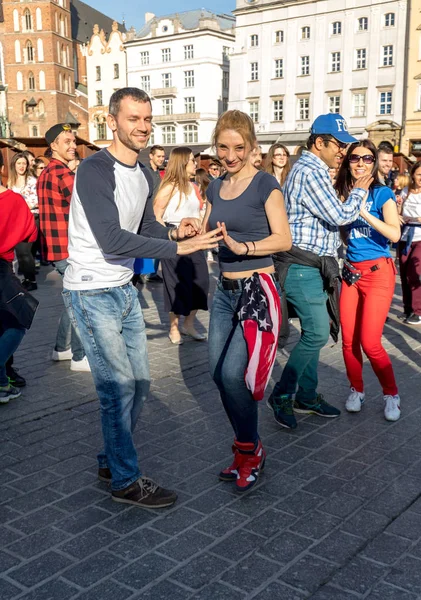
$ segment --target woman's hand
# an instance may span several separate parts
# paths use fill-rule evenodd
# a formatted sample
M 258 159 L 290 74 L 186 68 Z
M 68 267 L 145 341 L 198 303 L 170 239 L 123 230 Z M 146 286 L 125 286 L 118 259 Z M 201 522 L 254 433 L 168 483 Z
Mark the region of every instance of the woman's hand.
M 226 228 L 225 223 L 217 222 L 217 225 L 221 230 L 224 242 L 227 248 L 229 248 L 234 254 L 239 255 L 243 255 L 248 254 L 247 245 L 243 242 L 239 242 L 235 241 L 232 237 L 228 235 Z
M 203 234 L 198 234 L 177 244 L 177 255 L 187 255 L 200 250 L 209 250 L 218 247 L 218 242 L 223 239 L 220 226 L 218 228 Z
M 179 227 L 177 229 L 177 239 L 182 240 L 186 238 L 190 238 L 202 233 L 202 225 L 200 219 L 192 218 L 183 218 L 180 223 Z

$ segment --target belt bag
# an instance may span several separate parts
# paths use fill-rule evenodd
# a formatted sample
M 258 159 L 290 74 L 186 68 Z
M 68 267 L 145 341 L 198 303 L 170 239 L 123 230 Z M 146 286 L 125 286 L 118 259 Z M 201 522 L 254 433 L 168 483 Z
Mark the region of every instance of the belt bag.
M 379 270 L 381 266 L 377 265 L 377 264 L 368 269 L 360 270 L 354 268 L 353 265 L 346 260 L 345 259 L 342 271 L 342 280 L 346 282 L 350 286 L 354 284 L 365 274 Z
M 30 328 L 39 304 L 38 300 L 23 288 L 19 280 L 11 272 L 1 279 L 0 300 L 0 309 L 8 313 L 14 317 L 21 327 L 28 329 Z

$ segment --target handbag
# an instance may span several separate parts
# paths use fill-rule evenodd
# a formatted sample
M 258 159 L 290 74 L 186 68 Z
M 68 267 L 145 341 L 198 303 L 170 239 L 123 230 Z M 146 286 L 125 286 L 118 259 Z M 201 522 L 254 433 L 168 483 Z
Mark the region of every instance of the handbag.
M 11 316 L 18 322 L 20 326 L 26 329 L 30 329 L 35 315 L 39 305 L 39 301 L 32 295 L 24 289 L 19 280 L 13 273 L 9 265 L 0 269 L 0 311 L 8 313 Z M 3 263 L 7 261 L 0 261 Z M 4 267 L 4 264 L 0 266 Z
M 347 260 L 344 260 L 342 272 L 342 279 L 350 286 L 357 282 L 361 277 L 362 273 L 354 268 Z

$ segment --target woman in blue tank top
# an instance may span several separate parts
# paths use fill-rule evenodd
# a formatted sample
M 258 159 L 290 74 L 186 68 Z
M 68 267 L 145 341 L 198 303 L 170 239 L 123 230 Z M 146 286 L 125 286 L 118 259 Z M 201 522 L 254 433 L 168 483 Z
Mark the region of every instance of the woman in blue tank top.
M 341 198 L 346 199 L 360 177 L 372 173 L 374 179 L 362 204 L 359 219 L 346 226 L 347 250 L 343 273 L 343 281 L 340 300 L 340 316 L 342 332 L 343 354 L 351 390 L 345 406 L 348 412 L 359 412 L 365 400 L 364 387 L 362 375 L 363 365 L 362 349 L 367 356 L 383 388 L 385 418 L 390 421 L 397 421 L 400 416 L 400 400 L 391 361 L 382 344 L 381 340 L 383 329 L 392 300 L 395 287 L 396 270 L 389 248 L 389 241 L 396 242 L 400 239 L 400 226 L 395 196 L 389 188 L 379 183 L 378 176 L 377 151 L 371 140 L 364 140 L 350 145 L 337 177 L 336 188 Z
M 264 465 L 266 455 L 259 437 L 257 426 L 258 413 L 256 400 L 262 399 L 274 364 L 281 318 L 279 297 L 280 289 L 275 277 L 271 254 L 291 249 L 291 237 L 282 195 L 278 182 L 271 174 L 256 170 L 249 157 L 256 144 L 254 125 L 249 116 L 237 110 L 225 112 L 219 119 L 214 132 L 213 141 L 218 157 L 227 171 L 225 175 L 211 182 L 207 190 L 208 203 L 204 223 L 212 228 L 216 223 L 221 224 L 224 238 L 219 249 L 220 275 L 212 305 L 209 336 L 209 358 L 211 374 L 219 390 L 224 407 L 234 431 L 234 462 L 218 475 L 222 481 L 234 481 L 238 491 L 242 492 L 250 489 L 255 484 Z

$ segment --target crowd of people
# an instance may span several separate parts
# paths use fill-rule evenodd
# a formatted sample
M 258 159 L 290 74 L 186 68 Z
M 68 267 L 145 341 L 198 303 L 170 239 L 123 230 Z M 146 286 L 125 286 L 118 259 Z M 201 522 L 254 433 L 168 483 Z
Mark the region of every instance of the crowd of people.
M 75 137 L 69 124 L 57 124 L 46 132 L 48 164 L 28 152 L 15 154 L 9 166 L 8 186 L 0 189 L 0 404 L 18 397 L 25 381 L 13 367 L 13 356 L 28 326 L 21 313 L 37 287 L 36 274 L 40 261 L 53 266 L 62 278 L 64 303 L 51 360 L 69 362 L 71 371 L 91 371 L 100 403 L 104 447 L 98 455 L 98 477 L 110 484 L 113 501 L 154 508 L 173 505 L 178 496 L 141 474 L 132 435 L 150 384 L 145 326 L 136 286 L 147 281 L 162 283 L 171 344 L 180 345 L 187 337 L 201 343 L 208 339 L 210 373 L 217 387 L 234 435 L 232 463 L 219 473 L 220 480 L 232 482 L 241 493 L 255 486 L 267 458 L 258 430 L 258 401 L 263 399 L 275 363 L 278 347 L 285 347 L 291 317 L 298 318 L 302 333 L 267 401 L 276 422 L 284 428 L 297 428 L 296 413 L 336 419 L 342 411 L 328 402 L 318 390 L 319 353 L 331 335 L 336 342 L 341 329 L 343 356 L 351 391 L 343 403 L 347 412 L 359 413 L 364 405 L 363 353 L 367 356 L 383 390 L 385 419 L 392 422 L 400 418 L 401 403 L 391 360 L 382 344 L 382 334 L 394 293 L 397 269 L 390 247 L 396 245 L 403 296 L 403 321 L 409 325 L 421 324 L 421 163 L 414 164 L 409 175 L 394 176 L 393 149 L 385 143 L 378 148 L 369 140 L 358 140 L 349 134 L 344 119 L 338 114 L 321 115 L 313 122 L 306 148 L 293 158 L 285 144 L 275 143 L 263 158 L 251 117 L 235 109 L 220 115 L 211 141 L 217 156 L 201 169 L 190 147 L 173 148 L 167 160 L 163 146 L 151 146 L 148 164 L 139 163 L 139 151 L 146 147 L 152 130 L 151 101 L 146 93 L 136 88 L 124 88 L 112 94 L 107 122 L 114 138 L 110 146 L 81 161 L 77 154 Z M 195 321 L 198 310 L 208 311 L 209 281 L 207 259 L 219 261 L 219 276 L 212 301 L 208 335 L 197 330 Z M 22 282 L 14 276 L 12 266 L 15 254 Z M 7 290 L 21 289 L 19 306 Z M 342 272 L 338 260 L 338 247 L 344 247 Z

